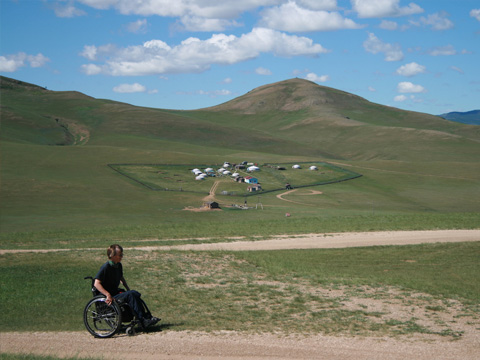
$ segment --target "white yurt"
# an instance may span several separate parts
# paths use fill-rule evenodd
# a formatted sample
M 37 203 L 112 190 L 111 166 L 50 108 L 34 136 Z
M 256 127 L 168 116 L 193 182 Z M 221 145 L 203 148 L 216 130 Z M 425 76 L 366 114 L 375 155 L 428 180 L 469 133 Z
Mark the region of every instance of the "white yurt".
M 291 167 L 294 169 L 301 169 L 301 166 L 297 164 L 296 164 Z
M 236 177 L 241 175 L 240 174 L 236 172 L 232 174 L 232 177 Z
M 201 171 L 197 168 L 191 170 L 192 173 L 197 173 L 195 172 Z
M 226 169 L 223 173 L 224 175 L 228 175 L 232 173 L 231 172 L 227 170 Z
M 204 180 L 206 176 L 205 174 L 201 174 L 197 176 L 196 176 L 195 180 Z
M 255 166 L 251 166 L 247 168 L 247 171 L 251 172 L 255 171 L 259 171 L 260 169 L 259 167 Z
M 318 167 L 316 166 L 310 166 L 309 170 L 316 171 L 314 170 L 318 170 Z
M 216 171 L 219 173 L 223 173 L 225 170 L 225 168 L 221 168 Z

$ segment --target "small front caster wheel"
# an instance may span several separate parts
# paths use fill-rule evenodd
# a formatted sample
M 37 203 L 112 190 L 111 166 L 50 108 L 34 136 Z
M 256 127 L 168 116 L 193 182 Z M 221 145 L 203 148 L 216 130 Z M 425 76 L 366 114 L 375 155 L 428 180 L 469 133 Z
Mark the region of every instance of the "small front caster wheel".
M 133 326 L 129 327 L 126 329 L 126 333 L 128 336 L 132 336 L 135 335 L 135 330 Z

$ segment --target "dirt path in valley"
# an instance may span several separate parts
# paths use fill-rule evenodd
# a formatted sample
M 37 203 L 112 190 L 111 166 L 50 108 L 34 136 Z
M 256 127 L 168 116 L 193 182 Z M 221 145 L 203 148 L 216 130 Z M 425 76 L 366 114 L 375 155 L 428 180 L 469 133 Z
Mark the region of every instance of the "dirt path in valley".
M 329 360 L 403 360 L 407 359 L 428 360 L 478 360 L 479 339 L 463 339 L 458 341 L 446 340 L 425 340 L 381 338 L 341 337 L 317 335 L 308 337 L 300 336 L 286 336 L 267 334 L 248 335 L 231 332 L 216 333 L 180 332 L 169 331 L 136 335 L 132 337 L 119 336 L 109 339 L 95 339 L 86 332 L 1 333 L 2 352 L 11 353 L 30 353 L 63 357 L 134 360 L 161 360 L 165 359 L 178 360 L 257 360 L 261 359 L 300 360 L 322 359 Z
M 210 250 L 243 251 L 274 250 L 326 248 L 337 248 L 371 246 L 400 245 L 409 245 L 425 243 L 480 241 L 480 230 L 435 230 L 431 231 L 396 231 L 388 232 L 344 233 L 306 234 L 291 236 L 292 235 L 278 236 L 272 239 L 252 241 L 244 240 L 239 240 L 230 242 L 203 244 L 194 244 L 163 246 L 137 246 L 133 249 L 140 250 Z
M 279 235 L 267 240 L 246 240 L 242 237 L 233 238 L 228 242 L 198 244 L 141 246 L 125 247 L 125 250 L 142 250 L 146 251 L 159 250 L 191 250 L 206 251 L 210 250 L 241 251 L 277 250 L 327 248 L 338 248 L 372 246 L 403 245 L 411 245 L 424 243 L 480 241 L 480 230 L 427 230 L 423 231 L 392 231 L 370 232 L 346 233 L 301 234 L 297 235 Z M 36 252 L 41 253 L 71 251 L 71 249 L 0 249 L 0 254 Z M 89 250 L 103 250 L 101 249 L 85 249 Z M 165 240 L 175 241 L 173 238 Z M 144 241 L 139 239 L 138 244 Z M 176 239 L 182 241 L 188 239 Z M 151 239 L 146 241 L 156 241 Z
M 81 332 L 40 332 L 0 333 L 0 353 L 25 353 L 65 357 L 138 360 L 162 359 L 203 360 L 235 360 L 284 359 L 375 360 L 394 359 L 445 360 L 449 359 L 476 360 L 480 351 L 480 328 L 478 320 L 472 324 L 458 317 L 450 320 L 460 329 L 468 329 L 460 339 L 453 341 L 450 336 L 416 335 L 410 338 L 384 338 L 314 335 L 310 336 L 277 334 L 246 334 L 234 332 L 209 333 L 165 330 L 148 333 L 141 333 L 133 337 L 119 335 L 110 339 L 95 339 L 85 331 Z M 322 234 L 306 234 L 294 236 L 278 236 L 271 240 L 251 241 L 243 240 L 223 243 L 169 246 L 148 246 L 134 247 L 137 250 L 243 250 L 293 249 L 324 248 L 385 245 L 397 245 L 442 242 L 480 241 L 480 230 L 444 230 L 440 231 L 414 231 Z M 19 250 L 4 250 L 0 253 L 17 252 Z M 54 249 L 46 251 L 59 251 Z

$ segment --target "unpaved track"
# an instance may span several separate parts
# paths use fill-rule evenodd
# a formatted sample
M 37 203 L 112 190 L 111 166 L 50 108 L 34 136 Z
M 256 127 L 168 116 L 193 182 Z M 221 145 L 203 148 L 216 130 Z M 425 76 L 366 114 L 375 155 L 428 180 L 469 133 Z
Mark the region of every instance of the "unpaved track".
M 449 337 L 432 336 L 405 338 L 370 338 L 316 335 L 312 336 L 295 336 L 264 334 L 249 335 L 235 332 L 209 333 L 172 331 L 168 330 L 148 333 L 141 333 L 133 337 L 120 335 L 110 339 L 95 339 L 86 332 L 46 332 L 0 333 L 0 353 L 24 353 L 50 355 L 61 357 L 90 357 L 104 359 L 148 360 L 152 359 L 219 360 L 296 359 L 363 360 L 405 359 L 438 360 L 449 359 L 476 360 L 480 351 L 480 330 L 466 332 L 461 339 L 454 341 Z M 272 240 L 256 241 L 237 241 L 226 243 L 168 246 L 134 247 L 138 250 L 166 250 L 170 249 L 191 250 L 254 250 L 331 248 L 449 242 L 480 241 L 480 230 L 448 230 L 446 231 L 413 231 L 357 233 L 318 234 L 291 236 L 279 236 Z M 11 252 L 3 249 L 0 253 Z
M 146 251 L 159 250 L 196 250 L 200 251 L 213 250 L 238 251 L 280 250 L 297 249 L 332 248 L 338 248 L 372 246 L 403 245 L 408 245 L 426 243 L 480 241 L 480 230 L 434 230 L 430 231 L 407 231 L 375 232 L 341 233 L 310 234 L 290 235 L 280 235 L 268 240 L 246 241 L 236 237 L 236 241 L 206 244 L 197 244 L 175 245 L 163 246 L 159 245 L 151 246 L 145 246 L 125 247 L 126 250 L 142 250 Z M 70 251 L 70 249 L 28 249 L 23 250 L 13 249 L 0 249 L 0 254 L 12 253 L 33 252 L 43 253 L 65 251 Z M 101 249 L 89 249 L 92 250 L 103 250 Z
M 11 353 L 31 353 L 64 357 L 89 357 L 101 359 L 152 360 L 156 359 L 209 360 L 228 360 L 239 359 L 246 360 L 269 359 L 301 360 L 314 359 L 343 360 L 394 360 L 398 359 L 445 360 L 477 360 L 480 343 L 478 338 L 463 339 L 456 341 L 443 339 L 430 341 L 414 339 L 398 340 L 390 338 L 362 338 L 323 336 L 319 335 L 309 337 L 297 336 L 283 336 L 267 334 L 249 335 L 234 333 L 211 334 L 194 332 L 180 332 L 168 331 L 137 335 L 133 337 L 119 336 L 109 339 L 96 339 L 84 332 L 36 333 L 1 333 L 2 352 Z
M 480 241 L 480 230 L 443 230 L 439 231 L 405 231 L 383 232 L 349 233 L 307 234 L 292 236 L 278 236 L 270 240 L 248 241 L 238 241 L 223 243 L 199 244 L 195 244 L 164 246 L 151 246 L 135 247 L 136 250 L 226 250 L 234 251 L 302 249 L 325 248 L 340 248 L 369 246 L 402 245 L 443 242 L 455 242 Z

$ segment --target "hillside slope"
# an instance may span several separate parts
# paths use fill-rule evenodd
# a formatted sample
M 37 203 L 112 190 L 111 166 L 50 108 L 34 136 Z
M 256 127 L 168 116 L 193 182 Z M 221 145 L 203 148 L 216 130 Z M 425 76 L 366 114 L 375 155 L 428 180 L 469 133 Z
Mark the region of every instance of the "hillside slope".
M 228 123 L 251 131 L 260 130 L 284 139 L 294 139 L 306 145 L 317 147 L 346 159 L 363 160 L 376 159 L 441 161 L 448 159 L 457 161 L 464 156 L 469 157 L 478 154 L 478 146 L 480 139 L 480 128 L 453 123 L 432 115 L 401 110 L 372 103 L 358 96 L 323 86 L 301 79 L 292 79 L 257 88 L 242 96 L 226 103 L 195 113 L 199 118 L 208 119 L 222 125 Z
M 439 116 L 445 119 L 465 124 L 476 125 L 480 125 L 480 110 L 471 110 L 473 111 L 463 112 L 451 112 L 440 115 Z
M 400 110 L 372 103 L 358 96 L 323 86 L 301 79 L 292 79 L 256 88 L 244 95 L 218 106 L 191 111 L 181 111 L 144 108 L 107 100 L 95 99 L 77 92 L 56 92 L 12 79 L 1 77 L 2 140 L 49 145 L 100 145 L 121 140 L 125 136 L 137 139 L 140 143 L 142 138 L 165 140 L 181 143 L 241 150 L 248 149 L 266 153 L 311 156 L 334 159 L 368 160 L 373 159 L 431 161 L 462 161 L 479 155 L 480 131 L 478 127 L 455 123 L 431 115 Z

